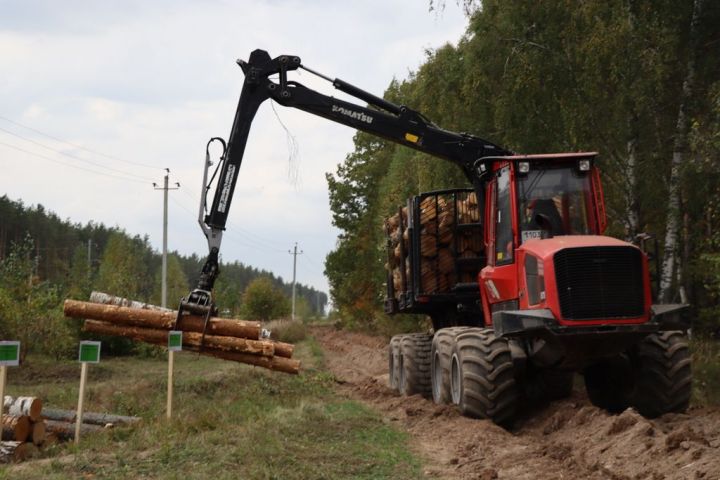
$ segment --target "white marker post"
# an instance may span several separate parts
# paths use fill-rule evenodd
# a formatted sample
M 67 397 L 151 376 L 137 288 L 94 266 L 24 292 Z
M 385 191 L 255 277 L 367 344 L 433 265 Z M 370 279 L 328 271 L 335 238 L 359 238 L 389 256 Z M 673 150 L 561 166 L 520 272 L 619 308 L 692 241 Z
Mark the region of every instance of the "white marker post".
M 4 405 L 4 394 L 7 375 L 7 366 L 19 366 L 20 341 L 0 341 L 0 403 L 0 426 L 2 424 Z
M 84 403 L 85 389 L 87 374 L 88 363 L 99 363 L 100 357 L 101 342 L 97 341 L 80 341 L 79 360 L 81 363 L 81 374 L 78 405 L 76 416 L 76 423 L 74 443 L 79 445 Z
M 175 351 L 182 351 L 182 331 L 169 331 L 168 336 L 168 371 L 167 394 L 167 403 L 166 414 L 168 419 L 170 419 L 172 415 L 173 392 L 174 374 L 174 355 Z

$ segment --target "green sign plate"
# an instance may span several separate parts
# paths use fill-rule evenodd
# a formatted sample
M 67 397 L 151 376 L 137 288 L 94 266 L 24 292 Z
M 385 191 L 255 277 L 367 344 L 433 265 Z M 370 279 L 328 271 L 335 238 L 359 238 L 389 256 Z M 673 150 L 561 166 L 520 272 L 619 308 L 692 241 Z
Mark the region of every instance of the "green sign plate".
M 182 331 L 169 331 L 168 338 L 168 350 L 173 351 L 182 351 Z
M 79 361 L 85 363 L 99 363 L 100 357 L 101 342 L 97 341 L 81 341 L 80 344 L 79 357 Z
M 20 341 L 0 341 L 0 365 L 7 366 L 19 366 Z

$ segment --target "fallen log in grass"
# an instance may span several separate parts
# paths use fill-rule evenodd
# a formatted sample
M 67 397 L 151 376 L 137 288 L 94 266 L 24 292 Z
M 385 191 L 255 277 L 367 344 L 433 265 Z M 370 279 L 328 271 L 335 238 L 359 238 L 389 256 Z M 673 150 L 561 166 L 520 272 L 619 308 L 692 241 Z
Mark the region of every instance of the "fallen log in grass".
M 84 412 L 82 417 L 83 423 L 105 426 L 109 424 L 114 425 L 124 425 L 133 424 L 141 421 L 141 417 L 119 415 L 104 413 Z M 49 409 L 45 408 L 43 412 L 43 417 L 48 420 L 60 421 L 64 422 L 73 423 L 76 421 L 76 410 Z
M 46 427 L 46 431 L 50 433 L 55 438 L 65 441 L 73 440 L 74 439 L 76 424 L 67 422 L 50 420 L 45 420 Z M 92 424 L 82 423 L 80 429 L 81 437 L 90 433 L 95 433 L 110 428 Z

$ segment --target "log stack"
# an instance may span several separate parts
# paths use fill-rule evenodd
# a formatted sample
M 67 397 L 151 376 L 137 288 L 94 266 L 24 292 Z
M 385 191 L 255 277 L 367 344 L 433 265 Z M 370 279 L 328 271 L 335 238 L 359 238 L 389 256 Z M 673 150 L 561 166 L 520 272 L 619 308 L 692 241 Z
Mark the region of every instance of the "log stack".
M 420 264 L 420 291 L 424 293 L 437 293 L 448 292 L 457 282 L 473 282 L 476 271 L 456 268 L 457 259 L 473 259 L 481 257 L 484 247 L 480 228 L 461 228 L 465 225 L 477 225 L 480 221 L 480 213 L 477 198 L 474 192 L 455 192 L 445 194 L 441 193 L 427 195 L 419 202 L 418 225 Z M 410 278 L 410 262 L 406 261 L 410 248 L 407 215 L 407 209 L 403 209 L 402 214 L 399 212 L 386 220 L 385 227 L 391 252 L 386 268 L 391 272 L 396 300 L 404 290 L 402 280 L 404 267 L 406 279 Z
M 295 374 L 299 373 L 300 362 L 291 358 L 295 347 L 290 344 L 261 339 L 261 327 L 259 322 L 237 320 L 211 317 L 204 335 L 205 322 L 203 317 L 192 315 L 183 315 L 176 324 L 177 312 L 146 304 L 136 303 L 123 299 L 93 292 L 90 299 L 98 302 L 101 298 L 104 303 L 83 302 L 69 299 L 65 301 L 64 310 L 66 316 L 85 320 L 83 330 L 89 332 L 103 335 L 118 336 L 157 345 L 167 345 L 168 331 L 174 329 L 183 331 L 183 349 L 223 359 L 236 361 L 287 373 Z
M 38 447 L 46 443 L 46 425 L 42 415 L 42 402 L 38 397 L 22 396 L 14 398 L 6 395 L 3 400 L 2 431 L 2 440 L 0 444 L 0 463 L 5 463 L 21 461 L 35 454 Z

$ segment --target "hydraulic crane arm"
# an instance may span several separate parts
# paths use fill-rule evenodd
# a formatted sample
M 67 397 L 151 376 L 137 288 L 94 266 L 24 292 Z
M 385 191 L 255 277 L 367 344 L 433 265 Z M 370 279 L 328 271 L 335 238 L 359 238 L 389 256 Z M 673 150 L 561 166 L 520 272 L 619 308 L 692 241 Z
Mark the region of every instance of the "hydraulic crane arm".
M 478 159 L 508 155 L 512 153 L 483 139 L 464 133 L 456 133 L 439 128 L 418 112 L 406 107 L 393 104 L 339 79 L 331 79 L 302 65 L 299 57 L 283 55 L 272 59 L 266 51 L 254 50 L 247 61 L 237 60 L 245 75 L 245 79 L 227 146 L 221 158 L 220 172 L 211 208 L 207 212 L 206 196 L 210 188 L 206 177 L 210 166 L 209 155 L 206 160 L 203 188 L 205 194 L 201 203 L 200 224 L 208 240 L 210 252 L 197 287 L 181 304 L 192 308 L 198 305 L 211 306 L 210 293 L 218 273 L 218 253 L 252 122 L 260 105 L 269 98 L 284 106 L 296 108 L 327 119 L 392 141 L 457 164 L 473 184 L 478 186 L 481 173 Z M 367 103 L 368 107 L 358 105 L 319 93 L 287 78 L 288 72 L 303 69 L 332 83 L 335 88 Z

